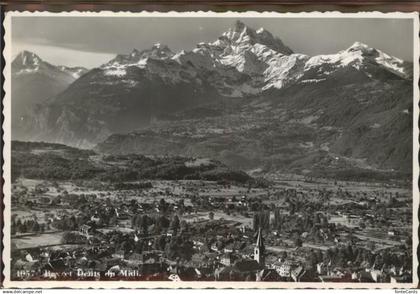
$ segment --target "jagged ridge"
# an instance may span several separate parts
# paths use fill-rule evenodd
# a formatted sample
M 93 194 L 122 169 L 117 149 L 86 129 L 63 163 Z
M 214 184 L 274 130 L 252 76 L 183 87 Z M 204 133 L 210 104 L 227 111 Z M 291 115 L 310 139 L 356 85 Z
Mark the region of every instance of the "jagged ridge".
M 345 148 L 354 134 L 361 136 L 375 135 L 380 140 L 398 141 L 396 133 L 391 139 L 387 138 L 377 125 L 387 128 L 392 124 L 388 120 L 368 118 L 389 115 L 398 122 L 402 120 L 400 133 L 410 137 L 409 116 L 400 117 L 409 107 L 412 73 L 412 64 L 358 42 L 335 54 L 312 56 L 295 53 L 280 40 L 264 29 L 255 30 L 238 21 L 234 26 L 212 43 L 200 43 L 191 51 L 173 52 L 164 44 L 156 44 L 144 51 L 134 50 L 128 54 L 121 54 L 101 66 L 86 73 L 64 91 L 44 105 L 30 122 L 27 133 L 36 134 L 32 139 L 63 143 L 75 146 L 91 147 L 114 133 L 125 133 L 171 117 L 185 117 L 185 113 L 192 113 L 198 107 L 210 109 L 214 105 L 223 105 L 215 112 L 225 116 L 229 103 L 236 103 L 230 111 L 244 118 L 244 127 L 249 123 L 254 125 L 255 117 L 262 116 L 275 120 L 281 118 L 280 109 L 292 112 L 308 111 L 315 118 L 312 132 L 316 133 L 323 128 L 332 131 L 321 136 L 334 152 L 359 157 L 368 156 L 373 149 L 350 146 L 350 151 Z M 401 162 L 401 158 L 407 158 L 408 149 L 403 147 L 404 156 L 399 156 L 398 151 L 389 150 L 387 157 L 371 158 L 369 164 L 389 168 Z M 203 144 L 186 149 L 177 138 L 163 144 L 172 150 L 194 151 L 197 156 L 202 152 L 212 154 Z M 262 99 L 265 106 L 243 114 L 243 109 Z M 28 63 L 33 69 L 37 61 L 29 62 L 21 58 L 17 64 Z M 210 122 L 208 129 L 218 129 L 220 122 Z M 306 153 L 299 146 L 307 142 L 300 142 L 291 149 Z M 275 125 L 272 132 L 283 132 L 283 125 Z M 368 127 L 357 126 L 357 120 L 365 121 Z M 250 145 L 238 144 L 249 151 Z M 251 133 L 245 136 L 248 141 L 253 138 Z M 239 154 L 244 150 L 238 150 L 227 152 Z M 284 124 L 289 124 L 294 120 L 285 120 Z M 377 107 L 365 107 L 376 103 Z M 212 111 L 203 110 L 203 115 Z M 236 131 L 231 131 L 231 135 L 237 135 Z M 137 151 L 142 153 L 141 144 Z M 318 146 L 322 152 L 326 148 Z M 394 101 L 399 95 L 403 98 Z

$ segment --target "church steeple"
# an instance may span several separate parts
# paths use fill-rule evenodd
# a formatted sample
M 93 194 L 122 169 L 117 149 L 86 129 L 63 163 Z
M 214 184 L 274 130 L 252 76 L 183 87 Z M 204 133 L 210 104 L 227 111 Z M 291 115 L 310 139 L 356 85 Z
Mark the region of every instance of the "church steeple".
M 257 240 L 254 249 L 254 260 L 256 260 L 262 268 L 263 267 L 265 266 L 265 247 L 263 242 L 262 231 L 260 227 L 258 230 Z

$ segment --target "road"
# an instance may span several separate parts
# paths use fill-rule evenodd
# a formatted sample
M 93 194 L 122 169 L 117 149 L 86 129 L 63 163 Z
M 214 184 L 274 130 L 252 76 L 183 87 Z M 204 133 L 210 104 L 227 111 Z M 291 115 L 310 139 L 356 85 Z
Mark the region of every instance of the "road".
M 284 251 L 288 252 L 295 251 L 296 249 L 296 247 L 287 247 L 287 248 L 279 246 L 266 246 L 266 250 L 278 253 L 284 252 Z M 322 251 L 326 251 L 329 247 L 324 245 L 311 244 L 307 243 L 303 243 L 302 247 L 320 250 Z

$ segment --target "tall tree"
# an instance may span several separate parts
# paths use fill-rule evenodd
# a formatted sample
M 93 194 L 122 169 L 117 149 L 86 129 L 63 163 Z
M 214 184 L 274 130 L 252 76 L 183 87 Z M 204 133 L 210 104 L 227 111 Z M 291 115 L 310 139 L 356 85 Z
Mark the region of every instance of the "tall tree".
M 177 236 L 177 233 L 180 227 L 180 221 L 178 215 L 175 214 L 172 220 L 170 227 L 173 231 L 175 236 L 176 234 Z

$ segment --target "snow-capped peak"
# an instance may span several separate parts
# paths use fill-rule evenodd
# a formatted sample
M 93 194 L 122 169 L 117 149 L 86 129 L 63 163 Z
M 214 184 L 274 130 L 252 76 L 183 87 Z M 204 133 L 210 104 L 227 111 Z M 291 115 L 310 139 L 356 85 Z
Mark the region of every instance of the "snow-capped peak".
M 250 41 L 252 42 L 252 30 L 246 26 L 245 25 L 245 24 L 239 21 L 237 21 L 234 26 L 227 31 L 222 34 L 222 37 L 225 37 L 230 43 L 234 43 L 238 44 L 243 42 Z
M 383 52 L 378 50 L 378 55 L 375 59 L 376 62 L 394 73 L 402 77 L 406 78 L 410 78 L 411 75 L 410 70 L 410 64 L 398 58 L 389 55 Z
M 345 50 L 345 52 L 352 53 L 360 56 L 360 59 L 367 59 L 375 63 L 384 68 L 385 68 L 394 73 L 405 78 L 409 76 L 407 69 L 408 64 L 401 59 L 387 54 L 382 51 L 375 48 L 370 47 L 363 43 L 359 42 L 355 42 L 352 46 Z
M 376 55 L 378 52 L 378 50 L 367 45 L 363 43 L 359 42 L 354 42 L 350 47 L 345 50 L 339 52 L 339 53 L 343 52 L 343 54 L 356 55 L 360 55 L 367 56 Z
M 148 56 L 157 59 L 164 59 L 171 58 L 174 54 L 169 48 L 167 45 L 164 45 L 160 43 L 155 43 L 150 51 L 149 50 L 150 56 Z
M 167 46 L 160 43 L 155 43 L 148 49 L 140 51 L 136 50 L 126 55 L 119 55 L 108 63 L 102 66 L 105 75 L 118 77 L 122 80 L 126 80 L 132 66 L 141 68 L 148 72 L 159 75 L 163 80 L 173 83 L 180 81 L 186 81 L 191 78 L 202 81 L 203 77 L 211 79 L 210 84 L 212 84 L 225 95 L 238 97 L 242 95 L 255 94 L 270 88 L 283 88 L 299 80 L 310 81 L 319 81 L 327 79 L 327 76 L 336 72 L 345 72 L 349 68 L 353 74 L 354 69 L 370 78 L 376 78 L 384 75 L 374 75 L 378 72 L 387 74 L 384 69 L 404 77 L 406 74 L 403 61 L 388 55 L 361 42 L 356 42 L 346 49 L 334 54 L 320 55 L 311 57 L 306 55 L 294 53 L 269 31 L 263 28 L 256 30 L 237 20 L 232 27 L 225 32 L 214 42 L 207 43 L 201 42 L 191 51 L 180 51 L 175 54 Z
M 51 76 L 55 76 L 63 74 L 63 73 L 67 75 L 72 79 L 77 79 L 82 75 L 87 72 L 87 68 L 79 67 L 55 66 L 43 60 L 36 54 L 32 52 L 24 50 L 18 54 L 12 63 L 13 74 L 18 75 L 40 73 Z
M 132 57 L 138 56 L 140 53 L 140 51 L 134 48 L 131 52 L 130 55 Z
M 38 66 L 42 62 L 41 58 L 37 55 L 35 53 L 24 50 L 25 51 L 23 51 L 17 55 L 13 62 L 14 66 L 19 66 L 27 68 L 34 68 Z
M 347 51 L 352 50 L 360 50 L 367 49 L 371 48 L 367 45 L 361 42 L 356 41 L 356 42 L 353 43 L 347 50 Z
M 151 48 L 140 51 L 135 49 L 129 54 L 119 54 L 113 59 L 107 63 L 102 65 L 101 68 L 105 70 L 105 75 L 113 76 L 117 76 L 121 77 L 126 75 L 127 71 L 127 67 L 133 66 L 141 68 L 146 68 L 149 59 L 156 60 L 168 60 L 172 58 L 175 54 L 169 49 L 169 47 L 160 43 L 154 43 Z
M 350 47 L 335 54 L 319 55 L 310 58 L 305 65 L 305 70 L 308 70 L 322 66 L 328 65 L 329 69 L 323 71 L 328 73 L 327 75 L 340 68 L 350 66 L 358 70 L 364 70 L 366 71 L 376 65 L 379 68 L 385 69 L 401 77 L 406 78 L 410 77 L 409 70 L 409 64 L 398 58 L 389 55 L 379 50 L 360 42 L 355 42 Z M 369 77 L 370 73 L 366 73 Z
M 127 54 L 119 54 L 113 59 L 100 67 L 104 68 L 121 67 L 133 66 L 144 67 L 148 59 L 159 59 L 161 60 L 168 59 L 174 56 L 174 53 L 165 45 L 159 43 L 155 43 L 151 48 L 144 50 L 140 51 L 134 48 L 131 53 Z
M 234 25 L 232 29 L 230 29 L 236 32 L 243 32 L 245 28 L 246 31 L 248 28 L 242 21 L 238 20 L 237 20 Z
M 246 49 L 255 44 L 261 44 L 266 46 L 271 49 L 276 51 L 282 54 L 286 54 L 288 55 L 293 53 L 291 49 L 284 45 L 282 41 L 278 38 L 274 37 L 271 33 L 263 28 L 258 29 L 257 31 L 252 28 L 247 26 L 241 21 L 236 21 L 233 27 L 224 33 L 223 32 L 222 36 L 215 42 L 211 44 L 223 47 L 230 47 L 242 49 Z
M 221 35 L 215 42 L 206 44 L 202 43 L 198 44 L 196 49 L 192 52 L 206 56 L 210 56 L 216 62 L 214 63 L 236 68 L 239 72 L 253 74 L 261 74 L 266 69 L 273 58 L 278 58 L 284 55 L 289 55 L 293 53 L 281 40 L 275 37 L 268 31 L 262 28 L 258 29 L 257 31 L 240 21 L 236 21 L 234 25 Z M 211 64 L 209 61 L 205 64 Z

